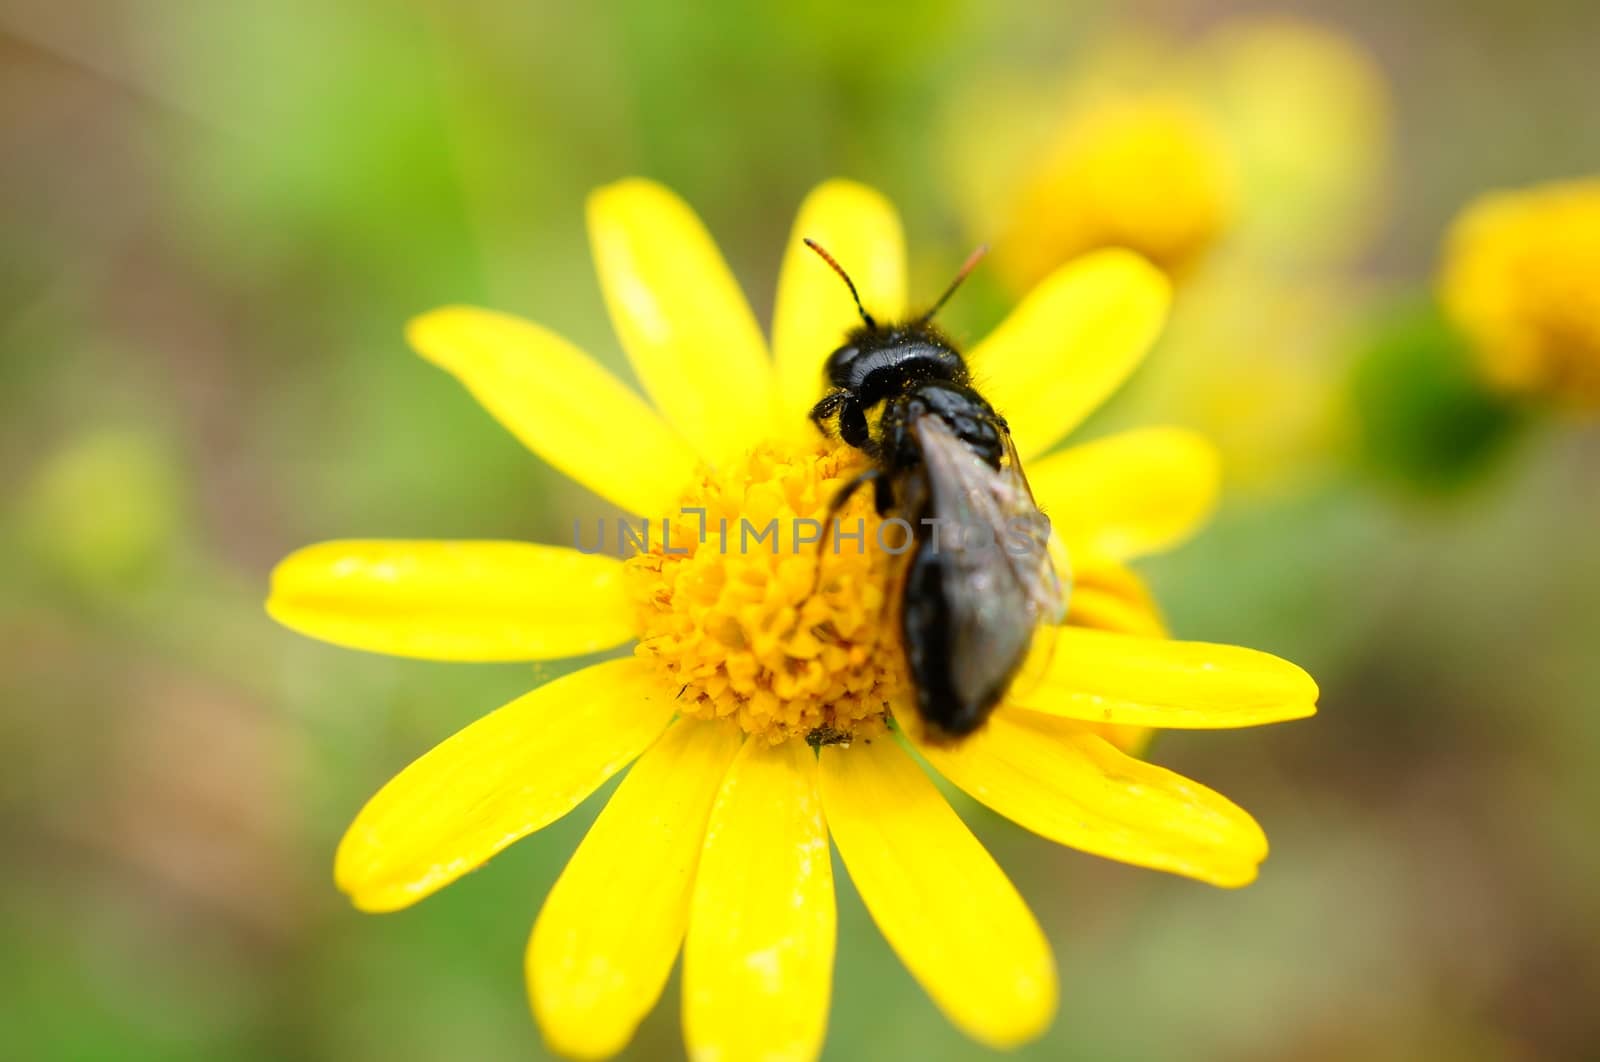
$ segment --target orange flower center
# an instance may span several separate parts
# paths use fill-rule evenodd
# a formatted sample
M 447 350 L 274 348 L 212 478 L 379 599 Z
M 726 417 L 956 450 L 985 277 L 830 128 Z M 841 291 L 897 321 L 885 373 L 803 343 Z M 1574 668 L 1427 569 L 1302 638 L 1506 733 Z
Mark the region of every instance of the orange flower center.
M 700 481 L 683 494 L 682 511 L 626 562 L 630 589 L 641 615 L 639 655 L 656 662 L 666 683 L 678 689 L 682 714 L 698 718 L 733 718 L 748 733 L 774 742 L 803 737 L 815 743 L 838 743 L 879 732 L 909 686 L 894 615 L 895 584 L 903 563 L 904 528 L 883 524 L 873 511 L 870 488 L 858 491 L 830 526 L 827 509 L 841 488 L 867 466 L 865 457 L 849 447 L 820 442 L 811 444 L 765 443 L 726 467 L 704 470 Z

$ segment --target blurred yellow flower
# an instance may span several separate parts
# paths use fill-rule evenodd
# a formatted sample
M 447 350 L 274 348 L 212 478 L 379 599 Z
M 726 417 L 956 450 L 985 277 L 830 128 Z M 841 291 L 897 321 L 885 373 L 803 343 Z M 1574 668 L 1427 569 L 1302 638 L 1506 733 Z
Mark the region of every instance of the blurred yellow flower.
M 1113 98 L 1069 117 L 1062 133 L 1012 199 L 1014 211 L 996 241 L 996 263 L 1014 290 L 1025 290 L 1066 260 L 1099 248 L 1122 247 L 1137 251 L 1171 276 L 1182 276 L 1228 227 L 1233 210 L 1233 177 L 1221 133 L 1206 113 L 1175 96 L 1155 95 Z
M 970 230 L 996 242 L 996 257 L 1006 278 L 1025 288 L 1061 262 L 1090 250 L 1119 245 L 1139 252 L 1176 277 L 1184 277 L 1215 246 L 1298 264 L 1335 260 L 1361 248 L 1381 215 L 1381 185 L 1389 150 L 1389 111 L 1386 84 L 1373 59 L 1354 40 L 1318 24 L 1280 16 L 1233 19 L 1196 42 L 1180 44 L 1140 30 L 1103 41 L 1065 77 L 1012 72 L 977 79 L 948 114 L 947 154 Z
M 1198 45 L 1181 70 L 1190 92 L 1205 104 L 1223 130 L 1238 177 L 1241 202 L 1228 241 L 1232 250 L 1284 266 L 1326 265 L 1344 260 L 1366 248 L 1383 220 L 1392 131 L 1388 83 L 1376 60 L 1359 41 L 1331 27 L 1289 16 L 1242 17 L 1222 24 Z
M 996 264 L 1011 290 L 1020 292 L 1068 259 L 1097 248 L 1125 247 L 1143 254 L 1181 285 L 1172 323 L 1160 350 L 1161 372 L 1140 386 L 1140 405 L 1206 433 L 1221 448 L 1231 487 L 1273 488 L 1310 469 L 1334 439 L 1341 332 L 1329 324 L 1345 315 L 1355 293 L 1342 267 L 1366 246 L 1381 220 L 1390 136 L 1387 87 L 1376 63 L 1358 43 L 1330 28 L 1280 15 L 1227 21 L 1196 41 L 1178 42 L 1140 31 L 1096 42 L 1066 77 L 1009 71 L 977 80 L 949 114 L 948 157 L 970 234 L 996 241 Z
M 1036 679 L 1011 692 L 981 732 L 955 746 L 923 745 L 901 698 L 907 682 L 888 616 L 892 574 L 882 550 L 830 555 L 822 591 L 811 594 L 816 554 L 716 547 L 709 535 L 657 540 L 624 561 L 557 546 L 504 542 L 341 541 L 308 547 L 281 562 L 267 609 L 289 628 L 345 646 L 435 660 L 545 660 L 606 650 L 637 639 L 636 651 L 552 681 L 475 722 L 404 769 L 361 810 L 338 850 L 335 879 L 361 909 L 386 912 L 414 903 L 569 811 L 636 758 L 544 903 L 526 952 L 531 1007 L 554 1051 L 594 1059 L 620 1051 L 659 996 L 682 947 L 684 1035 L 693 1058 L 815 1058 L 828 1016 L 836 923 L 829 837 L 888 942 L 947 1017 L 975 1040 L 1002 1048 L 1037 1037 L 1053 1018 L 1058 984 L 1049 946 L 1023 899 L 910 754 L 909 745 L 961 789 L 1028 829 L 1088 852 L 1233 888 L 1253 880 L 1268 845 L 1251 816 L 1209 789 L 1119 751 L 1102 727 L 1243 727 L 1313 714 L 1317 687 L 1299 667 L 1251 649 L 1169 641 L 1128 561 L 1181 540 L 1212 507 L 1216 460 L 1202 439 L 1173 428 L 1110 436 L 1030 464 L 1033 484 L 1076 568 L 1072 609 Z M 592 196 L 588 222 L 602 289 L 648 403 L 565 340 L 535 324 L 477 308 L 443 308 L 411 323 L 411 343 L 455 376 L 536 453 L 601 496 L 642 517 L 702 507 L 708 519 L 817 515 L 861 458 L 817 437 L 803 414 L 820 390 L 820 364 L 855 320 L 847 293 L 798 246 L 802 234 L 823 241 L 854 273 L 872 311 L 888 319 L 905 313 L 905 262 L 899 217 L 877 192 L 843 180 L 823 184 L 804 202 L 780 279 L 771 351 L 730 271 L 692 210 L 659 184 L 627 179 Z M 1055 270 L 971 356 L 1030 458 L 1056 443 L 1132 372 L 1161 325 L 1168 297 L 1162 275 L 1127 252 L 1102 252 Z
M 1600 177 L 1543 185 L 1485 196 L 1463 212 L 1449 233 L 1440 279 L 1441 297 L 1446 313 L 1471 341 L 1485 377 L 1496 387 L 1515 395 L 1547 397 L 1581 406 L 1600 407 Z

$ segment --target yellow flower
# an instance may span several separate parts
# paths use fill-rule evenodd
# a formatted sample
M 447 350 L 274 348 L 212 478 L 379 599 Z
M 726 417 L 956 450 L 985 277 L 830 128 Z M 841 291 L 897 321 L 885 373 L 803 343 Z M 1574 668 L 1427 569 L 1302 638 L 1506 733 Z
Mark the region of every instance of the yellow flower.
M 1296 267 L 1335 260 L 1361 248 L 1379 216 L 1389 140 L 1387 88 L 1375 62 L 1356 41 L 1316 23 L 1279 16 L 1248 16 L 1225 22 L 1196 42 L 1180 42 L 1138 30 L 1099 40 L 1065 78 L 1050 71 L 1008 71 L 975 80 L 946 116 L 948 164 L 959 188 L 969 229 L 995 241 L 997 265 L 1016 290 L 1024 290 L 1058 264 L 1090 250 L 1117 245 L 1141 253 L 1176 279 L 1189 279 L 1214 248 Z
M 1062 262 L 1102 247 L 1123 247 L 1140 253 L 1170 275 L 1182 276 L 1231 224 L 1235 183 L 1220 130 L 1204 112 L 1178 97 L 1157 94 L 1119 96 L 1069 116 L 1054 144 L 1013 199 L 1014 210 L 996 245 L 996 262 L 1015 289 L 1024 290 Z
M 1362 295 L 1344 266 L 1368 245 L 1383 214 L 1390 140 L 1388 90 L 1380 68 L 1358 40 L 1314 22 L 1277 15 L 1248 15 L 1226 20 L 1196 40 L 1179 40 L 1140 29 L 1093 40 L 1064 76 L 1051 70 L 1006 70 L 973 80 L 946 118 L 946 160 L 970 235 L 996 241 L 997 272 L 1019 294 L 1071 257 L 1103 247 L 1124 247 L 1144 255 L 1182 287 L 1158 355 L 1160 371 L 1143 375 L 1125 409 L 1136 421 L 1146 409 L 1200 431 L 1220 447 L 1230 488 L 1270 492 L 1293 484 L 1326 458 L 1343 429 L 1334 397 L 1348 339 L 1339 325 Z
M 1456 221 L 1449 235 L 1441 278 L 1441 297 L 1447 313 L 1472 342 L 1485 376 L 1496 386 L 1511 394 L 1547 396 L 1590 407 L 1600 406 L 1600 177 L 1489 195 L 1472 204 Z
M 907 681 L 887 616 L 890 570 L 881 549 L 829 554 L 820 592 L 811 594 L 816 552 L 738 548 L 684 534 L 620 560 L 563 547 L 505 542 L 334 541 L 296 552 L 275 570 L 269 612 L 288 627 L 345 646 L 436 660 L 546 660 L 638 642 L 634 653 L 562 676 L 482 718 L 407 767 L 362 809 L 339 847 L 335 877 L 360 909 L 385 912 L 414 903 L 566 813 L 636 759 L 544 903 L 526 953 L 531 1007 L 552 1049 L 577 1057 L 605 1057 L 622 1048 L 659 997 L 681 945 L 685 1039 L 694 1058 L 815 1057 L 826 1028 L 836 928 L 829 837 L 888 942 L 949 1019 L 981 1043 L 1009 1047 L 1042 1033 L 1057 1006 L 1051 950 L 1023 899 L 913 758 L 909 746 L 973 797 L 1043 836 L 1088 852 L 1233 888 L 1253 880 L 1268 845 L 1255 821 L 1217 793 L 1118 750 L 1103 727 L 1241 727 L 1313 714 L 1316 685 L 1296 666 L 1251 650 L 1168 640 L 1128 560 L 1177 542 L 1210 510 L 1216 462 L 1203 440 L 1171 428 L 1104 438 L 1030 463 L 1033 484 L 1076 568 L 1069 624 L 979 734 L 955 746 L 922 745 L 901 698 Z M 651 402 L 645 402 L 572 345 L 538 325 L 479 309 L 445 308 L 413 321 L 409 336 L 421 354 L 455 374 L 501 422 L 548 462 L 628 512 L 653 518 L 688 507 L 761 521 L 817 514 L 861 458 L 820 439 L 805 421 L 825 357 L 855 320 L 847 293 L 798 244 L 811 235 L 849 264 L 871 310 L 889 319 L 907 310 L 900 220 L 878 193 L 844 180 L 823 184 L 804 202 L 780 277 L 771 354 L 741 291 L 696 215 L 661 185 L 628 179 L 593 194 L 588 219 L 602 287 L 621 342 Z M 1137 365 L 1164 317 L 1168 287 L 1158 272 L 1127 252 L 1102 252 L 1054 271 L 970 357 L 1026 457 L 1037 457 L 1082 420 Z M 814 749 L 805 739 L 816 728 L 837 741 Z
M 1181 72 L 1187 86 L 1222 126 L 1243 201 L 1228 241 L 1254 257 L 1284 266 L 1329 265 L 1361 252 L 1376 234 L 1386 205 L 1385 174 L 1390 165 L 1391 115 L 1388 84 L 1376 59 L 1360 41 L 1332 27 L 1287 15 L 1248 15 L 1224 22 L 1201 42 Z

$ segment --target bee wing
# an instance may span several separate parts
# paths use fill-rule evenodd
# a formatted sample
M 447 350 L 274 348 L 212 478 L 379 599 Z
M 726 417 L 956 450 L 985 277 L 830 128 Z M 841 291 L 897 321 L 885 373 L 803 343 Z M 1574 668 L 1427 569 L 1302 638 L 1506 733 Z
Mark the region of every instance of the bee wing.
M 1068 591 L 1063 587 L 1062 576 L 1070 577 L 1070 572 L 1058 572 L 1051 552 L 1052 530 L 1048 517 L 1038 508 L 1009 431 L 1002 431 L 1006 453 L 1006 461 L 999 474 L 1018 504 L 1018 515 L 1013 518 L 1025 524 L 1032 544 L 1038 548 L 1025 553 L 1019 558 L 1021 562 L 1034 561 L 1033 565 L 1022 563 L 1017 575 L 1031 591 L 1030 600 L 1037 611 L 1036 620 L 1058 625 L 1065 621 Z M 1021 499 L 1025 499 L 1026 511 L 1022 510 Z M 1064 546 L 1059 556 L 1065 557 Z
M 1040 622 L 1059 623 L 1065 615 L 1065 597 L 1048 550 L 1049 523 L 1037 507 L 1008 437 L 1008 459 L 999 470 L 990 467 L 952 432 L 939 417 L 919 417 L 913 426 L 923 460 L 934 528 L 928 543 L 939 555 L 942 592 L 947 611 L 948 668 L 957 693 L 968 704 L 996 697 L 1016 674 Z

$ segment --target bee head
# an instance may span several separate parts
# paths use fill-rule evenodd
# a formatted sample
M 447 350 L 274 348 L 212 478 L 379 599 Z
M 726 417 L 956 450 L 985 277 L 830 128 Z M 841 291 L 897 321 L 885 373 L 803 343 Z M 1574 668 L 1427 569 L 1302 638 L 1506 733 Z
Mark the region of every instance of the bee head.
M 952 344 L 932 326 L 914 322 L 906 325 L 855 329 L 846 343 L 830 353 L 826 363 L 826 378 L 835 387 L 857 390 L 865 385 L 867 377 L 892 369 L 915 376 L 947 377 L 958 371 L 964 360 Z
M 964 361 L 954 347 L 932 323 L 932 319 L 986 254 L 987 246 L 981 245 L 973 251 L 944 292 L 926 312 L 904 323 L 883 325 L 864 309 L 855 285 L 845 269 L 823 248 L 808 237 L 802 241 L 829 265 L 847 286 L 863 324 L 851 332 L 846 343 L 831 353 L 826 364 L 826 375 L 832 386 L 858 392 L 871 376 L 880 376 L 888 369 L 954 379 L 965 379 Z

